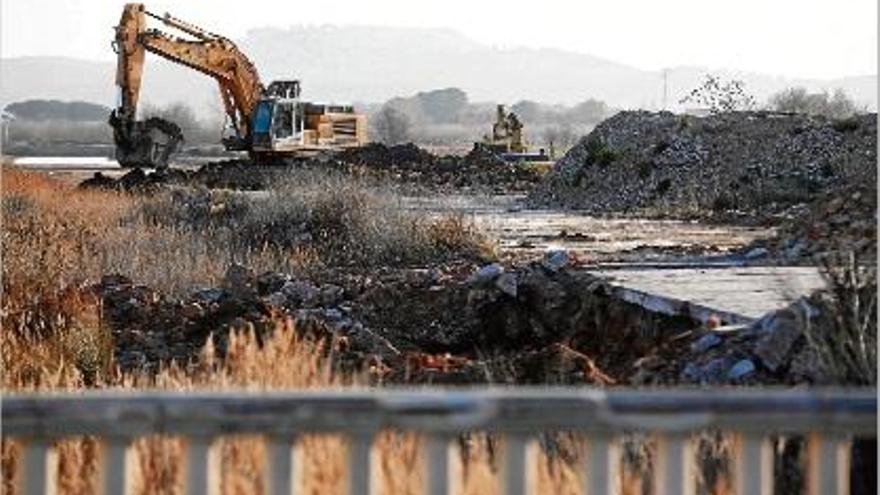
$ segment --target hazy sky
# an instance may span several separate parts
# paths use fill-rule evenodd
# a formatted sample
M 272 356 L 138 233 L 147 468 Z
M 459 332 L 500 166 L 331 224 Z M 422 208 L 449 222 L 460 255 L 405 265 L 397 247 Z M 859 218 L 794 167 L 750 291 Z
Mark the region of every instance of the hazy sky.
M 742 69 L 796 77 L 828 78 L 877 73 L 877 0 L 534 0 L 530 1 L 458 0 L 182 0 L 146 2 L 148 10 L 163 14 L 166 10 L 178 17 L 234 38 L 243 36 L 249 28 L 272 26 L 284 28 L 294 25 L 353 24 L 451 28 L 484 43 L 500 46 L 555 47 L 592 54 L 645 69 L 687 65 Z M 0 7 L 1 56 L 58 55 L 91 59 L 110 59 L 111 26 L 117 22 L 123 0 L 1 0 Z

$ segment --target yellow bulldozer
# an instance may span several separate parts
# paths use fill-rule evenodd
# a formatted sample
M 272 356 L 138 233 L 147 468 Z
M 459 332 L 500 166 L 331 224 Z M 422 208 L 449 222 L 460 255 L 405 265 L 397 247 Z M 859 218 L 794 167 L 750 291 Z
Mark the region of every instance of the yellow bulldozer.
M 496 119 L 493 124 L 491 136 L 484 136 L 482 141 L 475 143 L 475 147 L 489 151 L 506 161 L 515 162 L 525 161 L 530 162 L 544 162 L 549 160 L 543 149 L 536 153 L 529 152 L 529 147 L 525 139 L 523 125 L 515 113 L 507 112 L 504 105 L 498 104 L 496 110 Z
M 301 86 L 298 80 L 279 80 L 264 86 L 253 63 L 241 52 L 231 40 L 165 14 L 160 16 L 146 10 L 143 4 L 132 3 L 124 6 L 113 44 L 117 57 L 116 83 L 119 94 L 117 105 L 111 114 L 109 122 L 113 129 L 117 161 L 124 167 L 166 168 L 170 157 L 179 147 L 184 139 L 178 124 L 159 118 L 137 120 L 137 109 L 146 51 L 201 72 L 217 81 L 227 120 L 221 141 L 228 151 L 248 151 L 255 161 L 268 161 L 280 157 L 311 154 L 361 146 L 366 143 L 366 116 L 357 112 L 350 106 L 307 102 L 300 99 Z M 174 35 L 147 26 L 147 17 L 179 32 Z

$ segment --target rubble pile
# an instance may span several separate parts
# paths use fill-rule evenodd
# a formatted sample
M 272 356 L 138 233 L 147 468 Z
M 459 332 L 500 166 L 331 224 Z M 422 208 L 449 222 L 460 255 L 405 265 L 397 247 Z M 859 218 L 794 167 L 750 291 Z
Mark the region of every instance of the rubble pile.
M 93 177 L 82 182 L 80 186 L 136 192 L 149 193 L 168 185 L 247 190 L 264 190 L 269 188 L 293 169 L 308 169 L 331 170 L 391 180 L 396 183 L 416 186 L 433 190 L 466 189 L 490 190 L 501 193 L 528 191 L 543 178 L 541 173 L 532 168 L 506 162 L 488 152 L 475 150 L 465 156 L 436 156 L 410 143 L 405 145 L 388 146 L 377 144 L 346 150 L 335 155 L 292 159 L 276 165 L 258 165 L 245 160 L 226 160 L 207 164 L 196 170 L 163 169 L 148 173 L 136 168 L 116 180 L 97 172 Z
M 630 372 L 632 362 L 650 352 L 681 352 L 668 342 L 671 336 L 696 327 L 694 320 L 655 314 L 616 298 L 603 280 L 571 266 L 565 252 L 555 252 L 539 262 L 517 267 L 460 264 L 426 269 L 386 269 L 373 273 L 323 272 L 318 279 L 299 278 L 272 272 L 256 275 L 241 265 L 230 266 L 221 287 L 196 289 L 182 298 L 171 298 L 119 276 L 108 276 L 91 289 L 102 298 L 113 331 L 117 360 L 122 369 L 153 368 L 172 359 L 184 363 L 194 359 L 210 333 L 214 335 L 216 348 L 223 353 L 229 329 L 252 328 L 260 335 L 275 328 L 280 318 L 289 318 L 302 333 L 344 344 L 337 353 L 347 366 L 364 368 L 369 364 L 383 381 L 417 383 L 421 382 L 474 383 L 500 381 L 514 383 L 615 383 Z
M 790 210 L 811 202 L 822 192 L 860 183 L 874 184 L 877 170 L 876 135 L 876 114 L 860 115 L 841 121 L 830 121 L 821 117 L 763 112 L 738 112 L 699 117 L 661 112 L 625 111 L 603 122 L 568 152 L 545 180 L 529 197 L 532 205 L 584 209 L 599 213 L 635 212 L 735 219 L 753 219 L 773 223 Z
M 876 190 L 873 184 L 861 184 L 824 194 L 782 226 L 773 238 L 756 242 L 743 250 L 748 259 L 774 258 L 785 263 L 801 263 L 813 264 L 826 258 L 851 253 L 863 262 L 874 263 L 877 257 L 877 201 Z
M 673 361 L 649 360 L 637 363 L 638 371 L 632 378 L 632 385 L 652 384 L 658 375 L 678 372 L 678 383 L 690 383 L 706 385 L 735 384 L 764 385 L 832 384 L 838 377 L 830 376 L 821 363 L 816 347 L 808 344 L 808 331 L 814 332 L 814 340 L 819 341 L 820 332 L 835 340 L 846 338 L 838 329 L 841 308 L 837 298 L 842 296 L 829 291 L 818 291 L 808 296 L 803 296 L 784 308 L 770 312 L 744 328 L 728 331 L 709 329 L 694 334 L 687 349 Z M 869 301 L 876 298 L 876 284 L 862 288 L 861 301 Z M 876 309 L 867 308 L 863 316 L 868 324 L 876 324 Z M 873 331 L 868 330 L 868 334 L 876 336 L 876 326 Z M 867 341 L 866 345 L 873 346 L 875 342 Z

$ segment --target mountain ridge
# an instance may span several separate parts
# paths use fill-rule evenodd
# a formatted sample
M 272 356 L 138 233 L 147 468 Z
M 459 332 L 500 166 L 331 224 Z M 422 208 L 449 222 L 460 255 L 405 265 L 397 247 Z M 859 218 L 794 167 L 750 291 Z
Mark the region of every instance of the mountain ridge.
M 303 96 L 308 99 L 343 102 L 378 102 L 435 88 L 456 87 L 463 89 L 473 101 L 493 101 L 511 103 L 522 100 L 569 105 L 595 97 L 616 108 L 664 108 L 663 71 L 644 70 L 601 57 L 558 48 L 496 47 L 480 43 L 450 29 L 398 28 L 324 25 L 305 27 L 251 29 L 235 43 L 253 60 L 265 82 L 281 78 L 299 78 L 303 84 Z M 114 63 L 57 57 L 0 58 L 0 105 L 31 98 L 78 99 L 111 106 L 115 100 Z M 828 80 L 789 78 L 778 75 L 684 65 L 666 69 L 666 108 L 679 109 L 678 102 L 707 72 L 745 80 L 747 89 L 762 102 L 774 92 L 793 86 L 803 86 L 812 91 L 843 89 L 857 102 L 873 110 L 877 108 L 877 78 L 873 75 L 846 77 Z M 201 115 L 220 115 L 221 111 L 215 83 L 203 75 L 150 55 L 144 78 L 144 102 L 163 105 L 182 100 L 193 105 Z

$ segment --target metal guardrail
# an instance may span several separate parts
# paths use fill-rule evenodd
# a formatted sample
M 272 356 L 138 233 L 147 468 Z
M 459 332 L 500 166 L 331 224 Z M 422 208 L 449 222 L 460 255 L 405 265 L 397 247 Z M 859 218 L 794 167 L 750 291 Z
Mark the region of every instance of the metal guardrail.
M 779 433 L 806 434 L 809 440 L 807 477 L 810 494 L 848 494 L 850 440 L 854 435 L 877 436 L 877 393 L 875 389 L 833 390 L 748 390 L 740 388 L 699 390 L 621 390 L 507 388 L 503 389 L 426 390 L 329 390 L 309 392 L 222 393 L 96 392 L 77 394 L 16 394 L 2 397 L 2 436 L 25 442 L 21 477 L 23 494 L 49 493 L 55 466 L 51 466 L 53 441 L 73 435 L 97 435 L 104 441 L 103 484 L 105 494 L 124 494 L 129 481 L 126 459 L 133 439 L 152 434 L 179 435 L 188 437 L 187 491 L 191 494 L 216 493 L 216 476 L 209 453 L 215 437 L 248 432 L 267 436 L 269 493 L 291 495 L 296 487 L 293 478 L 297 436 L 309 433 L 341 433 L 350 436 L 349 483 L 351 494 L 372 494 L 371 442 L 378 431 L 391 428 L 427 434 L 428 472 L 426 494 L 445 495 L 451 490 L 448 475 L 450 442 L 458 432 L 486 430 L 507 436 L 502 477 L 506 494 L 527 494 L 535 436 L 543 431 L 564 430 L 584 432 L 588 446 L 585 492 L 591 495 L 615 493 L 619 456 L 616 438 L 624 432 L 640 429 L 658 437 L 654 473 L 657 494 L 686 494 L 694 490 L 691 434 L 710 427 L 737 434 L 733 481 L 738 494 L 766 494 L 772 491 L 773 462 L 768 435 Z

